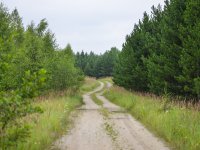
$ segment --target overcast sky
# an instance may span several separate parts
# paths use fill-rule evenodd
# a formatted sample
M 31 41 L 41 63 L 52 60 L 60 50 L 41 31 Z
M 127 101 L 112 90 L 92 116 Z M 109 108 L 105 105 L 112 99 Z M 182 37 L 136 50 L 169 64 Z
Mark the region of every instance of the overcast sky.
M 114 46 L 120 49 L 125 40 L 125 36 L 131 32 L 134 26 L 134 24 L 138 22 L 138 20 L 142 18 L 144 10 L 150 13 L 152 4 L 157 6 L 160 3 L 162 6 L 164 0 L 0 0 L 2 2 L 11 10 L 16 7 L 23 19 L 24 26 L 28 24 L 33 20 L 37 24 L 41 19 L 46 18 L 49 24 L 49 27 L 56 36 L 57 42 L 61 48 L 65 47 L 67 43 L 71 44 L 73 49 L 75 52 L 83 50 L 86 51 L 93 51 L 96 53 L 102 53 L 107 50 Z

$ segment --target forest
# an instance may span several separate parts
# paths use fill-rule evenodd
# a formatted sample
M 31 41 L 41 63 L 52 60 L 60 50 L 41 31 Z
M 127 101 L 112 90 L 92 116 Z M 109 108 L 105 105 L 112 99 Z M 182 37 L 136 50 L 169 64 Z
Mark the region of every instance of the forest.
M 93 53 L 93 52 L 88 53 L 83 51 L 81 53 L 77 52 L 76 55 L 76 66 L 80 68 L 84 74 L 91 77 L 95 77 L 97 78 L 113 76 L 113 74 L 114 68 L 118 59 L 118 56 L 120 52 L 116 47 L 113 47 L 109 50 L 108 50 L 103 54 L 98 55 Z
M 164 7 L 159 6 L 157 7 L 153 6 L 152 9 L 151 14 L 144 13 L 143 18 L 134 27 L 132 32 L 127 36 L 121 52 L 119 55 L 119 59 L 115 67 L 114 72 L 113 79 L 116 84 L 135 91 L 146 92 L 150 92 L 159 95 L 167 94 L 181 98 L 182 100 L 187 99 L 200 99 L 200 47 L 199 43 L 200 35 L 200 1 L 194 0 L 172 0 L 170 1 L 166 0 Z

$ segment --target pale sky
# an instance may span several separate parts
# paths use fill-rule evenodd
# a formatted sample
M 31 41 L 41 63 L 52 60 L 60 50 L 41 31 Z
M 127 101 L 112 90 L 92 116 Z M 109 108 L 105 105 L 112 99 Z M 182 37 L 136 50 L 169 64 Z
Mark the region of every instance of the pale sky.
M 56 36 L 57 42 L 61 48 L 64 48 L 69 42 L 75 52 L 83 50 L 88 52 L 93 51 L 96 53 L 102 53 L 114 46 L 120 49 L 125 40 L 125 36 L 133 30 L 134 24 L 138 22 L 143 16 L 144 11 L 150 13 L 152 4 L 156 6 L 160 3 L 163 7 L 164 0 L 0 0 L 0 2 L 3 2 L 10 11 L 16 7 L 18 10 L 25 26 L 29 24 L 33 20 L 37 24 L 41 19 L 46 18 L 49 24 L 49 27 Z

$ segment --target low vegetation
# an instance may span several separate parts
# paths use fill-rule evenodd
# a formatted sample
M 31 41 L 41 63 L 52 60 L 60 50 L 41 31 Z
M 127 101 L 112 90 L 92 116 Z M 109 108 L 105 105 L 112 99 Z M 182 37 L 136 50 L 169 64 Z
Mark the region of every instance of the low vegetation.
M 91 95 L 92 100 L 98 105 L 103 106 L 103 102 L 102 101 L 98 99 L 97 95 L 96 94 L 98 93 L 95 93 Z
M 91 91 L 97 87 L 99 86 L 99 82 L 94 78 L 92 78 L 86 77 L 85 80 L 85 84 L 82 85 L 84 86 L 81 86 L 80 90 L 83 92 L 87 92 Z
M 184 150 L 200 150 L 200 112 L 193 108 L 187 108 L 183 105 L 179 106 L 171 102 L 165 97 L 161 98 L 137 93 L 133 93 L 126 90 L 117 86 L 113 86 L 110 90 L 106 91 L 104 95 L 111 101 L 116 104 L 126 109 L 130 113 L 137 119 L 143 123 L 149 129 L 159 136 L 163 138 L 173 147 L 177 149 Z
M 43 113 L 39 115 L 32 115 L 28 116 L 25 118 L 28 123 L 30 127 L 30 137 L 23 143 L 21 143 L 17 146 L 12 149 L 15 150 L 27 150 L 25 149 L 34 150 L 40 150 L 50 148 L 50 147 L 54 141 L 67 131 L 68 127 L 72 124 L 70 119 L 70 115 L 73 110 L 74 112 L 74 109 L 82 104 L 82 99 L 80 95 L 75 95 L 71 96 L 67 94 L 63 96 L 56 96 L 52 98 L 48 98 L 43 100 L 38 101 L 34 104 L 40 106 L 44 112 L 45 113 Z

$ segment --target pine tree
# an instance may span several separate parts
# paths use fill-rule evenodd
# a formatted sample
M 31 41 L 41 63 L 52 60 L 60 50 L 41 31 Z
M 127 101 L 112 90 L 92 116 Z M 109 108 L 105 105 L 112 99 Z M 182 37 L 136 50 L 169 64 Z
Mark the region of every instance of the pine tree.
M 181 33 L 181 38 L 183 45 L 183 51 L 181 52 L 180 59 L 179 63 L 182 69 L 182 71 L 178 78 L 178 79 L 181 85 L 182 83 L 184 96 L 191 96 L 200 98 L 200 45 L 199 41 L 200 37 L 200 1 L 192 0 L 188 0 L 186 10 L 184 13 L 184 24 L 182 25 L 180 30 L 182 34 Z

